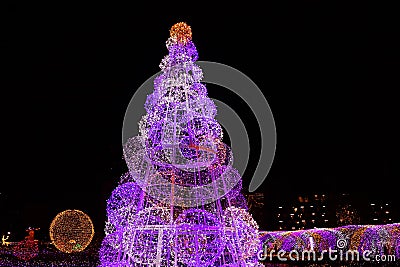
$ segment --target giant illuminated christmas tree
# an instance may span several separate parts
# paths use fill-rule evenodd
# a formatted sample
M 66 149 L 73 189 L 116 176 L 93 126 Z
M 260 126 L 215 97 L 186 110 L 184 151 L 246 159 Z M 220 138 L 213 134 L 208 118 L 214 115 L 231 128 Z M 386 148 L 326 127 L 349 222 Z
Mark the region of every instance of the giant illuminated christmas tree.
M 242 186 L 241 176 L 232 166 L 233 160 L 230 148 L 222 142 L 223 132 L 219 123 L 215 120 L 216 108 L 212 100 L 207 97 L 206 87 L 200 82 L 203 76 L 202 70 L 194 63 L 198 57 L 196 48 L 192 41 L 191 27 L 182 22 L 174 25 L 170 31 L 170 37 L 166 43 L 169 53 L 162 61 L 160 65 L 162 72 L 154 81 L 154 92 L 148 96 L 145 106 L 147 112 L 139 123 L 140 134 L 129 139 L 124 146 L 124 155 L 129 172 L 121 177 L 119 185 L 112 193 L 107 203 L 107 212 L 106 235 L 100 250 L 100 266 L 258 266 L 257 252 L 260 248 L 257 224 L 248 212 L 245 199 L 241 192 Z

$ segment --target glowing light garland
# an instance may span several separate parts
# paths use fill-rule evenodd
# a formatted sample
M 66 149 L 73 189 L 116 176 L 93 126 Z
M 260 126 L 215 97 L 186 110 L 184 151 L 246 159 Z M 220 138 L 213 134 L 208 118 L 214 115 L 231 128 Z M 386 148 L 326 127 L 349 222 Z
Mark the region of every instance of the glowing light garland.
M 177 23 L 171 27 L 170 32 L 171 38 L 177 39 L 178 43 L 185 44 L 192 39 L 192 34 L 190 26 L 183 22 L 178 22 L 180 23 Z
M 90 243 L 94 235 L 94 229 L 93 224 L 89 216 L 83 212 L 78 210 L 67 210 L 58 214 L 53 220 L 50 227 L 50 238 L 56 248 L 61 251 L 65 253 L 79 252 L 84 250 Z
M 312 250 L 316 252 L 321 252 L 330 248 L 333 250 L 356 250 L 361 254 L 368 250 L 371 256 L 380 255 L 395 255 L 398 260 L 400 249 L 400 224 L 396 224 L 378 225 L 351 225 L 334 228 L 327 228 L 304 230 L 281 232 L 268 232 L 263 234 L 260 239 L 268 251 L 274 250 L 276 251 L 283 250 L 287 252 L 294 250 L 300 253 L 305 250 Z M 341 242 L 341 247 L 336 246 L 339 239 Z
M 191 27 L 182 22 L 172 26 L 166 45 L 169 52 L 159 64 L 163 73 L 154 79 L 154 92 L 148 96 L 144 106 L 147 113 L 142 118 L 139 124 L 139 136 L 130 137 L 123 147 L 124 156 L 129 172 L 121 177 L 118 187 L 113 191 L 107 203 L 107 221 L 105 227 L 106 236 L 99 251 L 101 266 L 236 266 L 259 266 L 256 254 L 261 245 L 258 236 L 258 225 L 247 211 L 246 200 L 241 192 L 242 186 L 240 174 L 232 167 L 233 157 L 231 149 L 222 142 L 223 134 L 222 128 L 215 118 L 217 110 L 215 104 L 207 95 L 207 89 L 201 82 L 203 75 L 201 68 L 194 63 L 199 56 L 192 40 Z

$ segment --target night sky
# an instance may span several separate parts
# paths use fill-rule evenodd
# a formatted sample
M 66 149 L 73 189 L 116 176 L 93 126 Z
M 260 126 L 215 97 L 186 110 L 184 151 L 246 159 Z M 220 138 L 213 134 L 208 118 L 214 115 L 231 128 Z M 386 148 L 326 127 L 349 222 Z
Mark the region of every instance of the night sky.
M 192 26 L 193 40 L 199 52 L 199 60 L 219 62 L 234 67 L 247 75 L 262 89 L 274 115 L 277 132 L 277 145 L 275 159 L 267 179 L 258 191 L 265 193 L 266 198 L 283 200 L 289 196 L 305 192 L 349 192 L 358 196 L 363 201 L 382 198 L 390 200 L 398 207 L 398 187 L 392 184 L 399 179 L 397 139 L 398 117 L 398 98 L 400 65 L 399 44 L 394 12 L 385 8 L 385 15 L 378 10 L 371 14 L 366 6 L 336 6 L 317 1 L 307 1 L 290 4 L 269 5 L 264 13 L 241 10 L 237 13 L 215 11 L 211 7 L 195 14 L 192 9 L 181 13 L 156 12 L 125 6 L 25 6 L 11 5 L 3 10 L 1 30 L 1 60 L 3 67 L 1 82 L 3 152 L 2 176 L 0 182 L 0 233 L 10 229 L 17 232 L 31 226 L 47 229 L 56 214 L 66 209 L 78 209 L 87 213 L 93 220 L 98 232 L 102 231 L 105 219 L 106 200 L 117 184 L 119 178 L 127 169 L 122 158 L 121 137 L 122 122 L 126 108 L 136 89 L 149 77 L 159 71 L 158 65 L 167 52 L 164 44 L 169 35 L 169 29 L 175 22 L 184 21 Z M 228 103 L 245 120 L 251 139 L 251 162 L 256 161 L 260 138 L 255 119 L 246 105 L 224 88 L 207 86 L 211 97 Z M 243 177 L 245 185 L 249 183 L 255 167 L 253 162 Z

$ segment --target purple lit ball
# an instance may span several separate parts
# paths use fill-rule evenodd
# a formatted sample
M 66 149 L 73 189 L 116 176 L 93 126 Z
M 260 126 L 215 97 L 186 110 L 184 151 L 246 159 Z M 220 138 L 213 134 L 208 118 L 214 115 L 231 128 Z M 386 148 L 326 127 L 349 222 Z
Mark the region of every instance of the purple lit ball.
M 119 185 L 113 192 L 107 202 L 107 215 L 110 223 L 115 224 L 116 228 L 123 227 L 129 224 L 133 217 L 136 213 L 139 208 L 138 205 L 140 201 L 141 197 L 143 197 L 143 192 L 140 187 L 133 182 L 130 182 Z

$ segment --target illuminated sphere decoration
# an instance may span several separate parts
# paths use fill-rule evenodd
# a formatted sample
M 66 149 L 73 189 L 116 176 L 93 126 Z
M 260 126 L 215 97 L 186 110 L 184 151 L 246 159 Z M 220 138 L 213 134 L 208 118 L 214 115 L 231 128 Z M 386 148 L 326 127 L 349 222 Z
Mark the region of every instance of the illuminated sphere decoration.
M 128 182 L 118 186 L 112 193 L 111 197 L 107 200 L 107 215 L 111 223 L 116 227 L 126 226 L 132 219 L 132 215 L 136 214 L 138 203 L 140 199 L 140 195 L 142 194 L 142 190 L 133 182 Z
M 92 222 L 89 216 L 83 212 L 78 210 L 65 210 L 57 215 L 53 220 L 50 227 L 50 237 L 52 242 L 57 249 L 65 253 L 70 253 L 83 251 L 91 242 L 94 235 L 94 227 Z
M 180 22 L 173 25 L 170 30 L 170 37 L 176 39 L 179 43 L 183 44 L 186 44 L 188 41 L 192 39 L 192 34 L 191 27 L 184 22 Z

